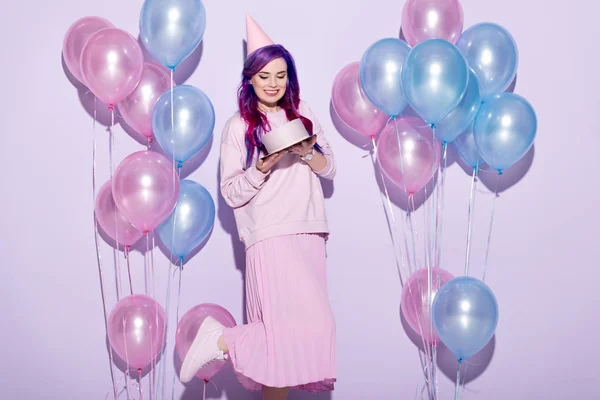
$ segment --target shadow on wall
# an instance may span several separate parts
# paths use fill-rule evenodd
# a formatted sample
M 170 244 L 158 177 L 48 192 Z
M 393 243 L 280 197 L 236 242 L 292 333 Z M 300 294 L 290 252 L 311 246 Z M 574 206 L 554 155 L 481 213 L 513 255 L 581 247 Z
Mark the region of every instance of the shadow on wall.
M 472 357 L 464 361 L 461 370 L 461 382 L 468 383 L 479 377 L 487 368 L 492 360 L 495 349 L 496 341 L 495 335 L 484 348 Z M 456 357 L 441 342 L 438 344 L 437 363 L 438 369 L 452 382 L 456 382 L 456 377 L 458 365 Z M 423 351 L 423 346 L 421 336 L 411 328 L 400 311 L 401 323 L 406 334 L 419 351 Z M 419 356 L 415 353 L 414 362 L 419 363 Z

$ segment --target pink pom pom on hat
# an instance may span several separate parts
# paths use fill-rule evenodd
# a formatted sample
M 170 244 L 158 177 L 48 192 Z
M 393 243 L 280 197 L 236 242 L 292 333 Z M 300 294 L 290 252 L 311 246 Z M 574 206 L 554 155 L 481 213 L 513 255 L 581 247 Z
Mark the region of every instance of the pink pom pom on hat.
M 260 48 L 270 45 L 273 45 L 274 43 L 269 37 L 249 14 L 246 14 L 246 32 L 247 54 L 249 55 Z

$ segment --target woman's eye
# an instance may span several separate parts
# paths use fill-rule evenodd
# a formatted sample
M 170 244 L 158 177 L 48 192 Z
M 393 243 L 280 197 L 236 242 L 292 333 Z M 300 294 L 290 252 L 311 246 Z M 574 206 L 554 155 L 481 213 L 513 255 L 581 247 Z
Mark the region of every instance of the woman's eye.
M 284 79 L 287 77 L 285 75 L 281 75 L 281 76 L 276 77 L 279 79 Z
M 268 79 L 268 76 L 259 76 L 261 80 L 262 79 L 264 80 Z

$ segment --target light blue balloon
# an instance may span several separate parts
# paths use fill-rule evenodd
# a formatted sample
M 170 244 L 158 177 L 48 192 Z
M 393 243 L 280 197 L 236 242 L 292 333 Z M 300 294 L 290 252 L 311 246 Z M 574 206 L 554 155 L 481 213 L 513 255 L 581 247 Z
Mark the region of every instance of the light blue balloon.
M 164 150 L 179 163 L 185 162 L 204 147 L 212 136 L 215 124 L 215 114 L 213 106 L 207 95 L 199 89 L 189 85 L 183 85 L 172 88 L 173 92 L 171 96 L 171 88 L 161 95 L 154 106 L 152 124 L 154 135 L 157 141 Z M 171 110 L 171 97 L 173 97 L 173 110 Z M 173 111 L 173 120 L 171 117 Z
M 516 44 L 513 38 L 507 30 L 501 26 L 493 23 L 479 23 L 465 30 L 457 43 L 458 48 L 465 58 L 470 68 L 473 69 L 478 78 L 483 98 L 503 92 L 510 86 L 516 75 L 518 62 L 518 52 Z
M 360 83 L 363 91 L 372 104 L 385 113 L 390 116 L 396 116 L 401 113 L 408 104 L 402 88 L 401 75 L 404 62 L 410 51 L 409 45 L 405 42 L 396 38 L 386 38 L 378 41 L 371 45 L 363 55 L 360 62 L 359 75 Z
M 435 125 L 435 136 L 443 143 L 448 143 L 454 140 L 471 125 L 481 105 L 481 98 L 479 86 L 476 76 L 473 71 L 469 69 L 469 76 L 467 90 L 457 106 L 445 117 Z
M 459 135 L 455 140 L 450 143 L 455 151 L 466 164 L 475 170 L 480 168 L 484 163 L 484 162 L 475 143 L 473 132 L 473 123 L 471 123 L 466 131 Z
M 491 167 L 500 173 L 521 159 L 531 148 L 535 139 L 537 130 L 537 119 L 534 109 L 526 99 L 514 93 L 502 93 L 486 99 L 482 105 L 474 121 L 473 131 L 475 142 L 484 161 Z
M 498 321 L 498 306 L 495 296 L 487 285 L 480 280 L 467 276 L 462 276 L 453 279 L 444 284 L 438 291 L 434 298 L 432 309 L 433 322 L 437 333 L 442 342 L 457 358 L 460 362 L 471 357 L 485 347 L 494 335 Z
M 215 217 L 215 205 L 212 197 L 208 191 L 200 184 L 190 180 L 181 180 L 180 186 L 178 202 L 175 209 L 169 217 L 159 225 L 158 230 L 159 237 L 165 246 L 176 256 L 180 258 L 185 258 L 207 238 L 214 225 Z
M 195 50 L 204 36 L 206 25 L 206 13 L 205 8 L 201 0 L 145 0 L 141 10 L 139 25 L 141 39 L 147 50 L 159 61 L 168 68 L 174 68 L 178 65 Z
M 405 61 L 402 72 L 402 84 L 405 95 L 410 105 L 421 117 L 425 121 L 431 124 L 435 124 L 443 119 L 457 106 L 465 93 L 468 84 L 469 74 L 466 61 L 454 45 L 442 39 L 429 39 L 418 44 L 413 48 Z

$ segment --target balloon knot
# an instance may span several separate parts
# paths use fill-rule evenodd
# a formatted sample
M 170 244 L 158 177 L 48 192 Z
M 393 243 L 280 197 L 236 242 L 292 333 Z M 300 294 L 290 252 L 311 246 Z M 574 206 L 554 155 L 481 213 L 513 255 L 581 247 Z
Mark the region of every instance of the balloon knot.
M 462 364 L 463 359 L 461 358 L 459 358 L 458 361 L 459 364 Z
M 207 385 L 209 382 L 209 380 L 208 379 L 204 379 L 204 381 Z
M 148 138 L 148 142 L 149 144 L 153 143 L 153 138 L 151 137 Z
M 392 118 L 391 119 L 395 121 L 397 118 L 397 117 L 398 116 L 394 115 L 390 117 Z
M 177 168 L 180 169 L 181 169 L 183 165 L 181 161 L 180 163 L 178 160 Z
M 149 232 L 149 230 L 145 230 L 144 232 L 143 230 L 143 234 L 146 236 L 148 236 Z
M 185 257 L 181 256 L 179 258 L 180 263 L 183 264 L 184 262 L 184 258 Z
M 498 175 L 502 175 L 503 173 L 503 171 L 499 170 L 498 171 Z
M 109 104 L 108 109 L 111 111 L 115 110 L 114 109 L 114 105 L 113 104 Z
M 430 123 L 430 127 L 432 130 L 436 128 L 436 124 L 432 123 L 431 125 Z
M 137 369 L 138 374 L 141 374 L 142 373 L 142 369 L 140 368 Z

